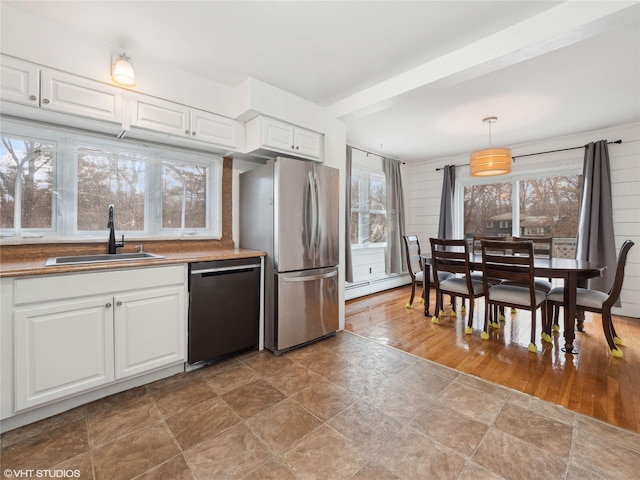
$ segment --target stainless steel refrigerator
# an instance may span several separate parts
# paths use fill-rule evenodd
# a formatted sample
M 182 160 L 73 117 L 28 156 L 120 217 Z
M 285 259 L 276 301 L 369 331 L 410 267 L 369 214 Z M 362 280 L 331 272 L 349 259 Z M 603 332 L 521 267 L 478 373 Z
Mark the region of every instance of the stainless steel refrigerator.
M 308 161 L 279 157 L 266 165 L 258 167 L 240 175 L 240 242 L 240 247 L 265 251 L 267 255 L 265 265 L 265 347 L 276 354 L 335 333 L 338 328 L 338 280 L 339 236 L 338 222 L 339 208 L 339 170 Z

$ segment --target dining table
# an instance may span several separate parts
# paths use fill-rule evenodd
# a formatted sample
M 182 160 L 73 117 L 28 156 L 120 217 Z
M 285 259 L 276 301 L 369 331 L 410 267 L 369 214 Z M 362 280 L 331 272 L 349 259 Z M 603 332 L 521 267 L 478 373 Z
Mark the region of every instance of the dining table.
M 575 337 L 576 305 L 577 287 L 585 287 L 587 279 L 601 276 L 606 267 L 593 262 L 564 258 L 535 257 L 534 262 L 534 272 L 536 277 L 564 279 L 564 334 L 565 344 L 563 351 L 570 354 L 578 354 L 574 346 Z M 430 316 L 429 312 L 430 304 L 429 299 L 431 260 L 430 256 L 422 256 L 423 274 L 423 280 L 424 316 Z M 470 254 L 470 267 L 475 271 L 482 271 L 482 254 Z M 578 327 L 579 332 L 583 330 L 583 322 L 579 320 Z M 551 318 L 548 322 L 548 329 L 551 329 Z

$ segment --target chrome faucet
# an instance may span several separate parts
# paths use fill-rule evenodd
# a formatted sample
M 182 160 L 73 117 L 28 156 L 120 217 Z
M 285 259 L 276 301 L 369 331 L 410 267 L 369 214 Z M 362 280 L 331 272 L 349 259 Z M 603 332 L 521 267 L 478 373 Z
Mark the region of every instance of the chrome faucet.
M 108 227 L 110 231 L 109 237 L 108 248 L 108 254 L 116 254 L 116 249 L 124 247 L 124 234 L 122 235 L 122 239 L 120 243 L 116 243 L 115 237 L 114 214 L 114 205 L 110 203 L 108 211 Z

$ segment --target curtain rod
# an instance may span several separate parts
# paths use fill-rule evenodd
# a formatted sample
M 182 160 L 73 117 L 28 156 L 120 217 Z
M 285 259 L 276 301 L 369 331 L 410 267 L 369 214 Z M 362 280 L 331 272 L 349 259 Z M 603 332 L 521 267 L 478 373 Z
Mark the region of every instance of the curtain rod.
M 571 150 L 580 149 L 584 148 L 588 146 L 588 143 L 587 145 L 576 147 L 572 147 L 561 149 L 547 151 L 534 153 L 515 156 L 512 156 L 513 161 L 517 158 L 532 156 L 550 153 L 552 153 Z M 619 140 L 607 142 L 607 144 L 621 144 L 623 140 L 619 139 Z M 455 165 L 456 167 L 463 166 L 469 166 L 468 162 L 467 164 Z M 435 169 L 436 171 L 443 170 L 443 166 Z
M 366 153 L 367 155 L 369 154 L 378 156 L 382 158 L 390 158 L 394 160 L 398 161 L 403 165 L 406 163 L 391 157 L 384 157 L 383 155 L 376 153 L 367 151 L 363 149 L 356 147 L 348 145 L 350 147 L 353 149 Z

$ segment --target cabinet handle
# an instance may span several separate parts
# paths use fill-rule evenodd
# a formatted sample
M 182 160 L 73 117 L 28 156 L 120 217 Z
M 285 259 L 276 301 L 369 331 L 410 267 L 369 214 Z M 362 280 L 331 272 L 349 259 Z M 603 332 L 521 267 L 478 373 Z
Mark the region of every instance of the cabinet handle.
M 48 99 L 46 99 L 46 98 L 42 100 L 42 103 L 46 104 L 50 103 Z
M 105 308 L 109 309 L 110 307 L 111 309 L 112 304 L 110 303 L 106 303 L 105 306 Z
M 295 146 L 293 145 L 291 146 L 292 150 L 295 149 Z
M 185 131 L 185 135 L 186 133 L 188 135 L 190 132 L 187 128 Z
M 117 301 L 116 304 L 116 306 L 120 307 L 121 305 L 122 307 L 123 302 L 121 301 Z
M 196 133 L 194 130 L 192 133 L 192 136 L 195 136 L 196 134 Z
M 29 98 L 29 100 L 33 101 L 37 100 L 37 97 L 34 95 L 30 95 Z
M 299 146 L 296 146 L 296 150 L 299 150 Z

